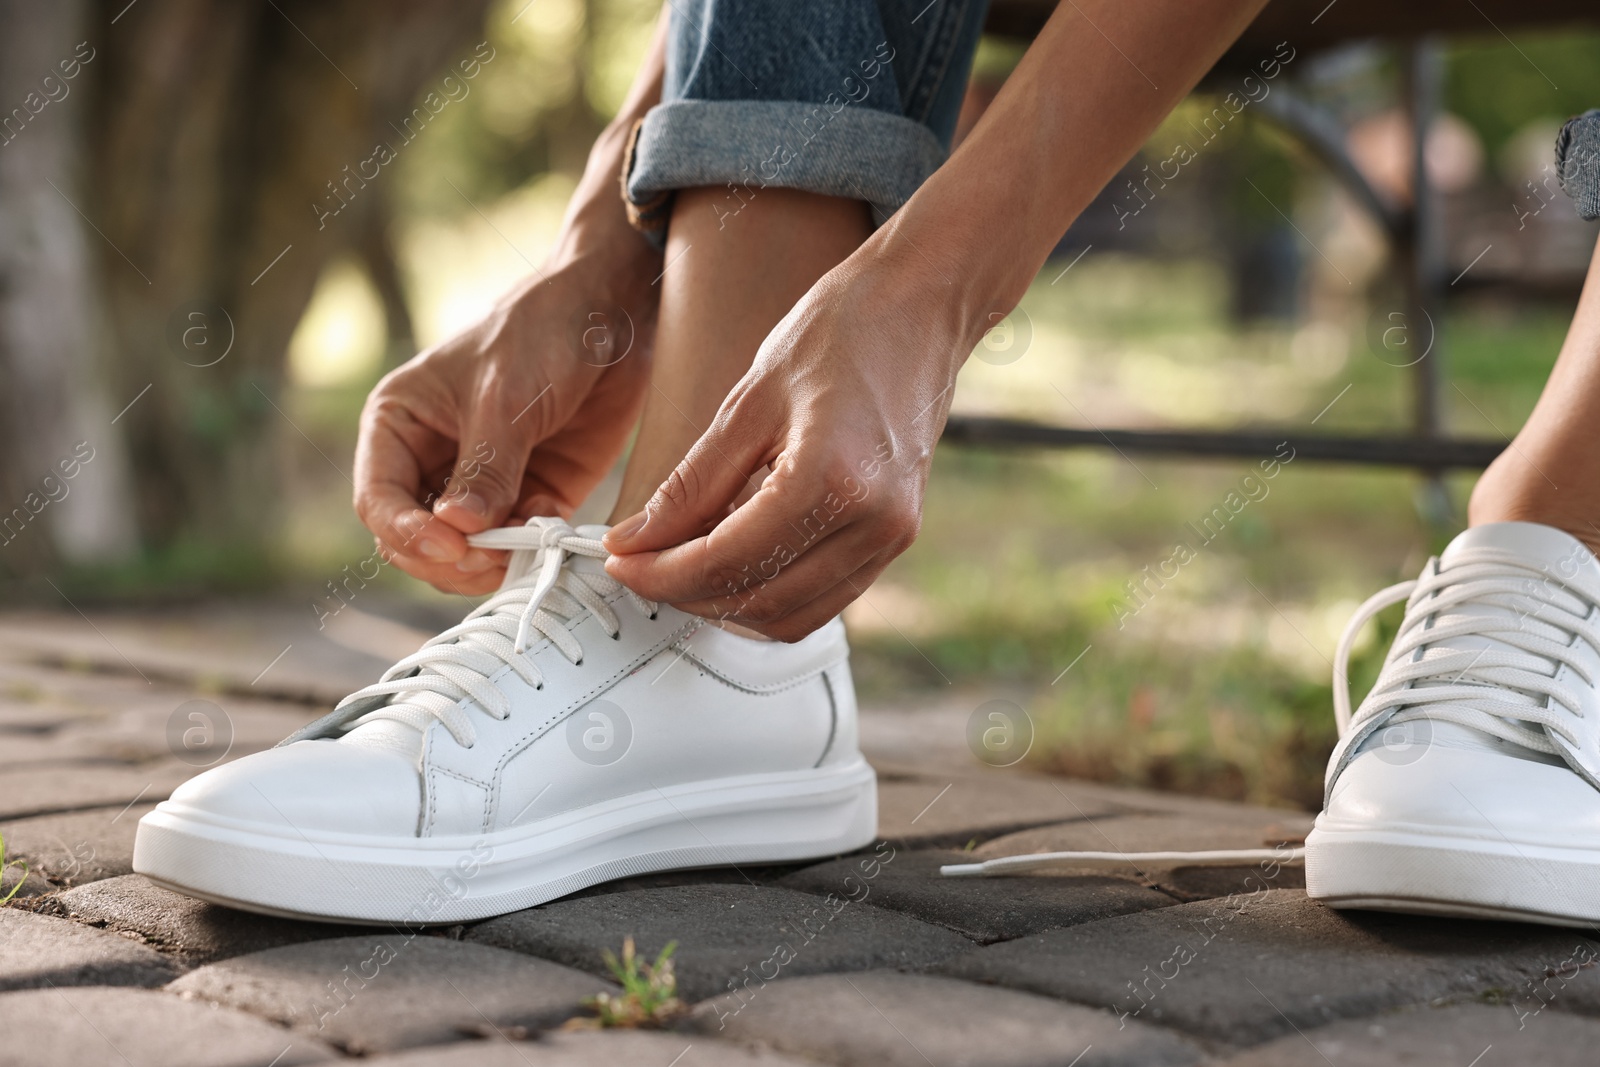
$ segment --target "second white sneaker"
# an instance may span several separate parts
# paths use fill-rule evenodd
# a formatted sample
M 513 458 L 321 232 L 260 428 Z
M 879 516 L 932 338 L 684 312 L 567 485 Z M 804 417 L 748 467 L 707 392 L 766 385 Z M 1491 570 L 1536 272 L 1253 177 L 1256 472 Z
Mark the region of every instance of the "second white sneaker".
M 459 922 L 526 908 L 608 879 L 667 869 L 822 858 L 869 844 L 876 831 L 876 777 L 858 750 L 855 700 L 843 627 L 837 620 L 793 645 L 745 638 L 672 608 L 643 601 L 604 572 L 603 526 L 571 527 L 559 519 L 535 518 L 528 525 L 476 536 L 477 545 L 514 550 L 505 586 L 462 622 L 275 748 L 210 770 L 182 786 L 139 823 L 133 869 L 178 892 L 254 911 L 342 921 L 421 924 Z
M 1305 844 L 1307 893 L 1333 906 L 1518 920 L 1584 927 L 1600 922 L 1600 565 L 1586 546 L 1559 529 L 1532 523 L 1500 523 L 1468 529 L 1426 567 L 1420 579 L 1378 593 L 1358 612 L 1339 647 L 1333 683 L 1341 739 L 1329 763 L 1325 806 Z M 1403 599 L 1407 613 L 1375 687 L 1352 716 L 1345 677 L 1352 641 L 1366 618 Z

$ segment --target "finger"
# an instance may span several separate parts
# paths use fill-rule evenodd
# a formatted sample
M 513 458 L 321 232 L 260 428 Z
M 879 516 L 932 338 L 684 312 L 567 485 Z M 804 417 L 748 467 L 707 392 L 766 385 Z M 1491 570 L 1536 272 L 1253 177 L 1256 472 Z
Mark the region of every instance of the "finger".
M 514 508 L 508 525 L 526 524 L 527 520 L 536 516 L 552 516 L 570 519 L 570 509 L 563 508 L 560 503 L 542 484 L 525 482 L 522 494 Z
M 455 563 L 434 563 L 394 553 L 380 542 L 380 549 L 385 552 L 387 560 L 408 575 L 429 583 L 442 592 L 468 596 L 478 596 L 496 591 L 505 578 L 505 565 L 504 560 L 485 569 L 472 573 L 463 573 Z
M 617 524 L 605 537 L 606 547 L 616 555 L 655 551 L 679 545 L 716 523 L 751 480 L 754 473 L 766 465 L 775 442 L 771 436 L 760 429 L 771 424 L 755 412 L 727 406 L 653 495 L 643 511 Z
M 493 572 L 503 574 L 508 558 L 507 553 L 471 547 L 463 535 L 428 512 L 412 506 L 411 510 L 402 514 L 390 524 L 395 535 L 376 538 L 389 559 L 407 573 L 443 588 L 448 581 L 473 578 Z M 447 538 L 459 538 L 462 554 L 453 560 L 437 546 Z
M 426 439 L 430 432 L 413 423 L 404 434 L 388 419 L 364 418 L 356 451 L 354 507 L 363 524 L 395 555 L 433 564 L 459 562 L 469 549 L 460 531 L 437 521 L 419 502 L 422 474 L 419 454 L 439 445 Z
M 787 452 L 778 458 L 759 491 L 707 534 L 679 546 L 635 556 L 614 556 L 607 562 L 607 572 L 643 596 L 675 604 L 726 595 L 730 587 L 739 588 L 750 573 L 787 565 L 845 527 L 870 517 L 885 539 L 872 552 L 905 532 L 895 514 L 871 497 L 868 482 L 854 476 L 853 468 L 833 454 L 824 460 Z
M 740 622 L 744 626 L 775 640 L 786 642 L 798 641 L 816 630 L 844 611 L 851 603 L 864 596 L 871 585 L 882 573 L 899 552 L 885 550 L 860 568 L 813 599 L 796 607 L 793 611 L 779 619 L 767 622 Z M 730 616 L 731 621 L 740 621 Z
M 840 583 L 889 545 L 884 533 L 871 523 L 844 524 L 841 516 L 818 537 L 804 543 L 792 531 L 788 540 L 776 548 L 769 546 L 761 560 L 741 564 L 729 575 L 729 567 L 708 576 L 717 589 L 712 595 L 685 600 L 667 596 L 666 601 L 679 609 L 707 617 L 727 617 L 746 626 L 777 621 Z
M 528 459 L 536 440 L 533 421 L 519 417 L 525 414 L 528 406 L 524 400 L 519 412 L 518 396 L 508 389 L 495 388 L 496 383 L 492 377 L 480 391 L 462 425 L 454 468 L 443 495 L 434 505 L 434 514 L 463 533 L 473 533 L 502 525 L 511 514 L 519 498 Z
M 585 479 L 583 491 L 575 496 L 570 492 L 576 483 L 565 475 L 568 465 L 564 459 L 551 456 L 548 450 L 551 442 L 547 441 L 537 446 L 531 454 L 518 497 L 507 525 L 518 525 L 535 516 L 552 516 L 568 519 L 594 486 Z
M 530 455 L 522 487 L 522 496 L 512 515 L 522 520 L 533 515 L 559 515 L 567 518 L 610 473 L 627 442 L 627 435 L 616 430 L 637 423 L 644 395 L 636 386 L 641 375 L 632 370 L 622 373 L 627 363 L 609 370 L 583 400 L 577 412 L 564 426 L 539 442 Z M 648 369 L 646 361 L 638 360 L 635 366 Z

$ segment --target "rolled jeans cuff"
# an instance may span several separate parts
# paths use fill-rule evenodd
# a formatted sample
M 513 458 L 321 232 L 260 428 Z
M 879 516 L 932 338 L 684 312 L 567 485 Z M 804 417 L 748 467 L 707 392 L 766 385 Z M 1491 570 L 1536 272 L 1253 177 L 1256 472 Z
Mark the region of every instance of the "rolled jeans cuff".
M 867 201 L 877 226 L 889 218 L 944 160 L 946 153 L 936 136 L 922 123 L 883 111 L 847 106 L 834 113 L 826 104 L 789 101 L 678 100 L 653 107 L 635 128 L 624 163 L 623 185 L 631 222 L 654 241 L 663 245 L 674 192 L 688 187 L 785 188 Z M 730 201 L 730 212 L 742 204 L 743 197 Z

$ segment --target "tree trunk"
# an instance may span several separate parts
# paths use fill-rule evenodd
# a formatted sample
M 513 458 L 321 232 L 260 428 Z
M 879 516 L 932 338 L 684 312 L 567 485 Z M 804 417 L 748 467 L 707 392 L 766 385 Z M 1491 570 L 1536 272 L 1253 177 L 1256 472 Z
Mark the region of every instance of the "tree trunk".
M 102 384 L 103 318 L 89 241 L 100 240 L 80 219 L 83 120 L 90 102 L 89 71 L 78 45 L 85 40 L 86 4 L 81 0 L 45 4 L 0 0 L 0 110 L 0 321 L 0 574 L 28 575 L 63 560 L 84 563 L 106 562 L 127 554 L 135 545 L 125 457 Z
M 481 40 L 486 0 L 169 0 L 126 7 L 126 0 L 105 0 L 92 35 L 106 42 L 101 59 L 91 217 L 107 237 L 101 259 L 115 331 L 114 396 L 129 399 L 152 386 L 122 419 L 136 471 L 140 527 L 155 547 L 208 543 L 246 551 L 267 544 L 282 514 L 276 441 L 297 433 L 280 401 L 285 348 L 327 260 L 360 238 L 357 209 L 377 184 L 395 181 L 392 163 L 359 175 L 380 141 L 403 154 L 402 118 Z M 348 457 L 329 457 L 348 474 Z

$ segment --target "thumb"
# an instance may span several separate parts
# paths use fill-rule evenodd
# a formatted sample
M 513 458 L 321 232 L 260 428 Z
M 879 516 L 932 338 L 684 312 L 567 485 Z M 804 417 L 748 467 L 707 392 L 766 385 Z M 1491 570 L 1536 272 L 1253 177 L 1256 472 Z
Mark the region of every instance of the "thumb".
M 680 545 L 714 527 L 744 490 L 752 484 L 752 475 L 765 465 L 766 437 L 731 428 L 721 417 L 699 439 L 639 513 L 617 523 L 605 537 L 605 545 L 614 555 L 654 551 Z
M 500 413 L 479 410 L 466 420 L 459 442 L 457 457 L 444 491 L 433 505 L 434 515 L 466 534 L 502 526 L 517 504 L 529 456 L 533 447 L 533 434 L 500 417 Z

